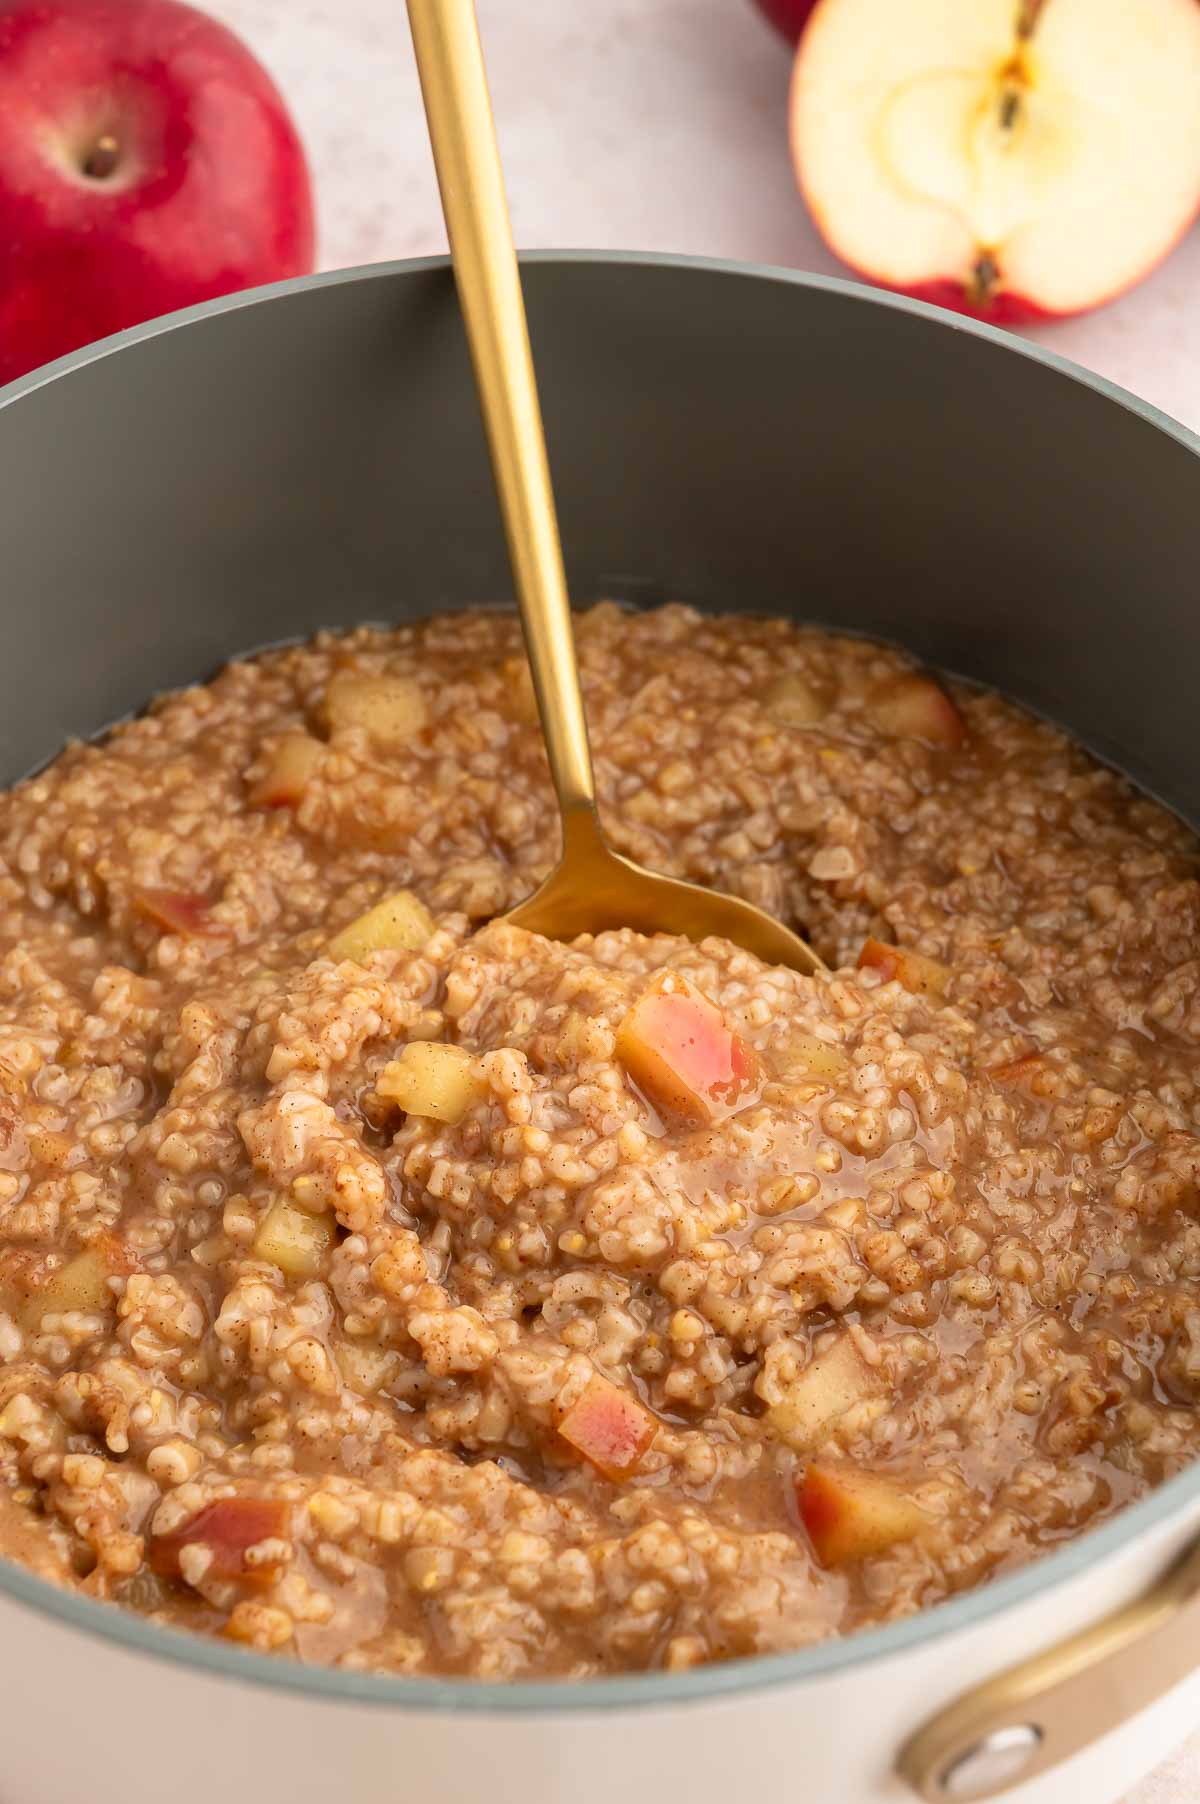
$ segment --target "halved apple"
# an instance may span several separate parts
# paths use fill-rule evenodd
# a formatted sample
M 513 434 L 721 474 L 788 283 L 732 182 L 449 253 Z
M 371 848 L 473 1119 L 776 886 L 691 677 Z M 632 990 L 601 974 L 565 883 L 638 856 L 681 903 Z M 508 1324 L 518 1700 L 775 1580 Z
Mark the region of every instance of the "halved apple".
M 930 1519 L 896 1480 L 850 1467 L 832 1466 L 808 1466 L 797 1492 L 800 1516 L 819 1562 L 828 1568 L 876 1554 L 917 1536 Z
M 791 97 L 791 137 L 798 180 L 819 229 L 837 256 L 876 283 L 1002 322 L 1075 313 L 1095 307 L 1141 280 L 1180 239 L 1200 207 L 1200 6 L 1190 0 L 985 0 L 820 0 L 801 39 Z
M 616 1056 L 633 1080 L 655 1106 L 688 1121 L 705 1124 L 728 1116 L 750 1100 L 759 1083 L 759 1067 L 753 1052 L 727 1022 L 719 1009 L 683 976 L 669 971 L 658 974 L 623 1018 L 616 1037 Z

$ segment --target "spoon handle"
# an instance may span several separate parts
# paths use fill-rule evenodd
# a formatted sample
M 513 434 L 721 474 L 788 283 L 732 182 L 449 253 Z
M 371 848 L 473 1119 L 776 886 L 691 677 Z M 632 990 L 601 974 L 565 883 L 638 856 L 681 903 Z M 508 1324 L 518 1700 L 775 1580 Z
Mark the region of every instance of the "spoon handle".
M 473 0 L 406 0 L 458 291 L 474 368 L 551 771 L 564 819 L 594 808 L 594 783 L 554 501 L 525 313 Z

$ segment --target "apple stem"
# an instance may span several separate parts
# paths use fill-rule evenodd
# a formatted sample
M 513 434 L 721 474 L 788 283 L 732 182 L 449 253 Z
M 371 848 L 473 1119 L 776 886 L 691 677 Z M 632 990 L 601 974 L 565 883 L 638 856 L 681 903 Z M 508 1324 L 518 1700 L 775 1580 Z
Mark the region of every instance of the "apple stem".
M 98 138 L 86 157 L 82 165 L 82 173 L 97 181 L 104 181 L 114 173 L 120 160 L 121 147 L 116 137 L 110 133 L 105 133 Z
M 966 286 L 966 298 L 971 307 L 983 310 L 990 304 L 1000 277 L 1000 268 L 990 252 L 982 252 L 972 268 L 970 281 Z
M 1008 131 L 1014 127 L 1020 112 L 1021 100 L 1020 93 L 1015 89 L 1009 88 L 1002 94 L 1000 108 L 1000 123 L 1002 130 Z
M 1046 0 L 1019 0 L 1018 14 L 1016 31 L 1018 39 L 1027 40 L 1033 36 Z

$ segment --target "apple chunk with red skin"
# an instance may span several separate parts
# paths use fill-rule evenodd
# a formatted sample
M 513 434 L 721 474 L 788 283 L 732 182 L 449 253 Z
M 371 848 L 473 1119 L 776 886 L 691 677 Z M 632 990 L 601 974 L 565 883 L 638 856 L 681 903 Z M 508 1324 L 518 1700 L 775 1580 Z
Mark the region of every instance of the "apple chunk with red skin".
M 944 993 L 950 974 L 946 966 L 937 961 L 904 948 L 880 942 L 872 938 L 865 942 L 859 954 L 858 968 L 876 970 L 884 981 L 897 981 L 912 994 L 931 1000 L 938 1000 Z
M 285 735 L 276 743 L 264 774 L 251 790 L 248 798 L 252 806 L 269 808 L 296 807 L 302 800 L 309 781 L 316 776 L 326 756 L 326 746 L 310 735 L 298 732 Z
M 562 1418 L 558 1429 L 559 1435 L 580 1453 L 604 1476 L 618 1483 L 635 1473 L 656 1435 L 658 1423 L 654 1415 L 624 1389 L 597 1373 L 590 1380 L 581 1396 Z
M 290 1506 L 282 1500 L 246 1495 L 237 1495 L 212 1501 L 175 1532 L 154 1537 L 148 1562 L 159 1576 L 176 1577 L 185 1576 L 180 1557 L 188 1547 L 204 1548 L 210 1557 L 203 1577 L 238 1581 L 250 1587 L 267 1587 L 280 1575 L 277 1563 L 248 1564 L 246 1554 L 253 1546 L 287 1536 L 290 1520 Z
M 300 139 L 277 89 L 248 49 L 227 28 L 177 0 L 0 0 L 0 383 L 107 334 L 173 310 L 258 284 L 308 272 L 313 267 L 314 229 L 309 177 Z
M 756 1054 L 729 1025 L 721 1011 L 681 975 L 668 971 L 659 974 L 623 1018 L 616 1037 L 616 1057 L 654 1106 L 693 1124 L 708 1124 L 732 1114 L 752 1099 L 760 1080 Z
M 797 1489 L 799 1513 L 819 1562 L 828 1568 L 877 1554 L 918 1535 L 930 1519 L 899 1484 L 890 1479 L 850 1467 L 809 1465 Z
M 935 746 L 955 749 L 962 745 L 966 732 L 962 716 L 947 693 L 933 679 L 914 673 L 909 673 L 879 684 L 867 700 L 868 719 L 886 735 L 899 738 L 914 738 Z
M 212 919 L 209 901 L 198 893 L 143 886 L 133 892 L 133 903 L 137 912 L 160 928 L 164 933 L 185 938 L 220 937 L 226 930 Z
M 1200 206 L 1200 6 L 1189 0 L 975 0 L 820 0 L 800 42 L 791 97 L 791 139 L 798 181 L 820 232 L 837 255 L 872 282 L 1002 323 L 1078 313 L 1107 301 L 1142 279 L 1182 237 Z

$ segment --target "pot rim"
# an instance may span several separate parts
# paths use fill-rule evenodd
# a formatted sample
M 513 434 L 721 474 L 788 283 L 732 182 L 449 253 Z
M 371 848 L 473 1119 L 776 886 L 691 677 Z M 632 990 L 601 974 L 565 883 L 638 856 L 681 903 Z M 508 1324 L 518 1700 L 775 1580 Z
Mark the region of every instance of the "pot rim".
M 1073 1580 L 1200 1501 L 1200 1460 L 1106 1523 L 1003 1577 L 893 1623 L 787 1653 L 747 1657 L 677 1673 L 648 1673 L 574 1681 L 490 1681 L 372 1675 L 280 1659 L 146 1621 L 129 1611 L 63 1589 L 0 1559 L 0 1597 L 139 1655 L 319 1701 L 429 1712 L 465 1712 L 500 1716 L 557 1715 L 705 1703 L 822 1678 L 901 1655 L 939 1637 L 980 1627 L 1002 1612 Z M 524 252 L 520 262 L 531 265 L 597 265 L 689 269 L 720 276 L 784 284 L 916 317 L 943 330 L 965 333 L 1090 388 L 1200 456 L 1200 436 L 1147 401 L 1051 350 L 972 318 L 848 280 L 775 266 L 675 254 L 581 250 Z M 321 287 L 428 272 L 451 273 L 448 257 L 436 256 L 386 262 L 310 275 L 233 294 L 167 315 L 100 340 L 0 388 L 0 411 L 77 370 L 137 343 L 217 315 Z

